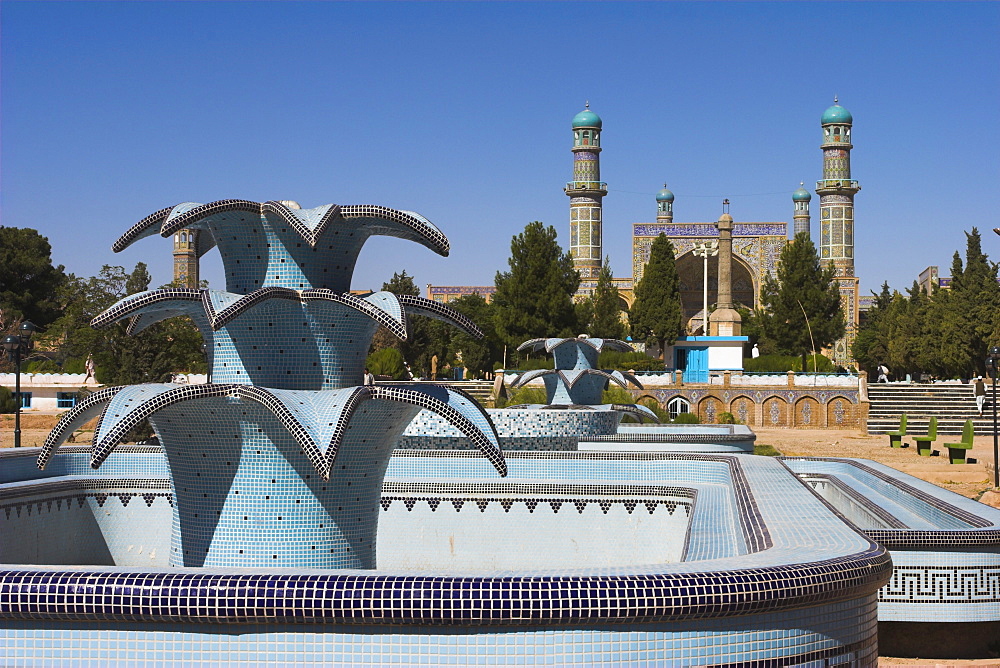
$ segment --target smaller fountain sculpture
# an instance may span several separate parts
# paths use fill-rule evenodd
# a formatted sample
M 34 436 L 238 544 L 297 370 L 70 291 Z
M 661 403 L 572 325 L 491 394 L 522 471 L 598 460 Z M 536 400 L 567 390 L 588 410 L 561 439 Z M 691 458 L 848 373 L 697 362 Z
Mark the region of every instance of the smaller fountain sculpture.
M 618 371 L 607 371 L 595 368 L 601 351 L 607 349 L 622 352 L 633 352 L 632 347 L 626 342 L 613 339 L 592 338 L 582 335 L 578 337 L 563 338 L 531 339 L 521 344 L 517 350 L 535 352 L 541 350 L 553 354 L 555 368 L 526 371 L 515 378 L 512 384 L 513 388 L 521 387 L 533 380 L 541 378 L 545 384 L 547 395 L 547 404 L 526 404 L 510 408 L 608 410 L 627 413 L 659 423 L 658 417 L 649 408 L 636 404 L 601 404 L 602 392 L 612 380 L 625 389 L 630 383 L 643 390 L 641 383 L 631 374 Z

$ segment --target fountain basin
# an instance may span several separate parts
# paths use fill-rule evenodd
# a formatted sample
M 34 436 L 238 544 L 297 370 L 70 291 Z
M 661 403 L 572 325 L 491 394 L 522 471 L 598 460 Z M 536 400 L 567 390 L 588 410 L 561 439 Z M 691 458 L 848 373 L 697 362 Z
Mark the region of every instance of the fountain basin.
M 892 579 L 879 593 L 879 617 L 881 621 L 994 622 L 994 634 L 1000 634 L 1000 511 L 929 483 L 869 460 L 826 458 L 784 458 L 785 465 L 807 483 L 850 524 L 890 550 L 895 567 Z
M 742 456 L 641 453 L 508 452 L 509 477 L 498 483 L 488 462 L 473 452 L 399 451 L 391 458 L 383 487 L 376 570 L 188 568 L 102 564 L 10 563 L 12 544 L 34 541 L 68 507 L 48 485 L 62 484 L 75 509 L 107 514 L 107 521 L 74 540 L 104 540 L 114 564 L 150 534 L 169 534 L 169 498 L 163 497 L 167 461 L 156 449 L 128 447 L 111 454 L 98 475 L 91 470 L 85 449 L 68 446 L 58 451 L 46 471 L 33 470 L 34 451 L 1 454 L 4 566 L 0 566 L 0 646 L 17 647 L 22 664 L 94 656 L 94 666 L 113 657 L 187 661 L 193 664 L 300 662 L 410 665 L 493 661 L 568 665 L 678 663 L 709 664 L 830 661 L 852 665 L 875 665 L 877 591 L 890 577 L 891 563 L 885 550 L 847 525 L 777 460 Z M 593 533 L 578 559 L 569 541 L 550 534 L 572 516 L 588 518 L 580 525 Z M 443 560 L 451 531 L 460 536 L 474 526 L 493 526 L 490 547 L 455 542 L 456 561 Z M 525 517 L 538 526 L 524 545 L 516 544 Z M 407 563 L 385 563 L 382 548 L 406 554 Z M 491 563 L 490 551 L 534 553 Z M 631 517 L 637 520 L 630 536 L 610 531 Z M 409 546 L 418 538 L 429 546 L 424 553 Z M 111 540 L 119 531 L 129 536 L 123 543 Z M 549 502 L 565 499 L 557 514 Z

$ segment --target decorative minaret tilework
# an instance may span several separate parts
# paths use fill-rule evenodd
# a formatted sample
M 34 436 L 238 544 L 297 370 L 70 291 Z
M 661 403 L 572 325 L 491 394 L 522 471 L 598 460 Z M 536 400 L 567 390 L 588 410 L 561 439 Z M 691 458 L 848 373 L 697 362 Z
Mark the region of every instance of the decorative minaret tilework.
M 673 203 L 675 198 L 673 193 L 668 188 L 665 182 L 663 188 L 656 196 L 657 204 L 657 213 L 656 222 L 659 224 L 672 224 L 673 220 Z
M 850 349 L 857 332 L 859 279 L 855 276 L 854 257 L 854 196 L 861 189 L 859 183 L 851 178 L 850 152 L 852 148 L 852 116 L 835 98 L 834 104 L 824 112 L 821 121 L 823 136 L 823 179 L 817 182 L 816 192 L 820 196 L 821 224 L 819 249 L 821 261 L 832 263 L 836 271 L 845 317 L 846 329 L 845 336 L 835 343 L 831 352 L 835 363 L 844 366 L 852 363 Z
M 197 251 L 198 236 L 199 230 L 187 229 L 174 234 L 173 240 L 174 244 L 173 256 L 174 260 L 174 269 L 173 282 L 176 287 L 198 289 L 200 280 L 199 271 L 199 259 Z
M 802 186 L 804 185 L 801 181 L 799 188 L 793 192 L 792 198 L 794 207 L 793 220 L 793 237 L 802 232 L 811 235 L 811 227 L 810 208 L 811 194 Z
M 572 123 L 574 139 L 572 151 L 574 159 L 573 180 L 567 183 L 564 190 L 570 198 L 570 252 L 576 268 L 584 280 L 598 277 L 603 261 L 602 242 L 602 201 L 607 192 L 607 183 L 600 181 L 600 140 L 602 121 L 598 115 L 590 110 L 588 101 L 585 109 L 575 116 Z

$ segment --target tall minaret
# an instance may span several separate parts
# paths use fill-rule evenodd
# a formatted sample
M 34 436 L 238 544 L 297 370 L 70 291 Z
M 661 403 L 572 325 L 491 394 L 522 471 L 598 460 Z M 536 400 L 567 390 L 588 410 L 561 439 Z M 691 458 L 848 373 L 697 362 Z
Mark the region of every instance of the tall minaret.
M 853 147 L 851 137 L 853 119 L 850 113 L 840 105 L 835 97 L 834 104 L 823 113 L 821 121 L 823 133 L 823 179 L 817 182 L 816 192 L 820 196 L 821 218 L 821 229 L 819 249 L 821 261 L 832 263 L 835 269 L 845 316 L 846 328 L 845 337 L 835 343 L 832 351 L 834 362 L 845 367 L 853 362 L 850 349 L 857 332 L 859 279 L 855 276 L 854 255 L 854 196 L 860 189 L 858 182 L 851 179 L 850 152 Z
M 810 225 L 811 223 L 809 205 L 811 199 L 811 194 L 804 187 L 801 181 L 800 186 L 792 195 L 792 199 L 794 204 L 793 225 L 793 237 L 796 237 L 801 231 L 811 235 Z
M 189 288 L 198 289 L 200 281 L 199 272 L 199 261 L 197 250 L 198 230 L 185 229 L 174 234 L 174 248 L 173 252 L 174 264 L 174 274 L 173 281 L 176 286 Z
M 599 275 L 603 260 L 602 245 L 602 201 L 607 192 L 606 184 L 600 180 L 600 136 L 603 122 L 598 115 L 589 110 L 589 101 L 585 109 L 576 115 L 572 122 L 574 141 L 572 150 L 574 159 L 573 180 L 567 183 L 564 191 L 570 198 L 570 252 L 576 268 L 584 280 L 595 278 Z
M 673 210 L 674 194 L 668 189 L 665 183 L 663 189 L 656 195 L 657 207 L 657 213 L 656 222 L 662 224 L 670 224 L 673 220 Z

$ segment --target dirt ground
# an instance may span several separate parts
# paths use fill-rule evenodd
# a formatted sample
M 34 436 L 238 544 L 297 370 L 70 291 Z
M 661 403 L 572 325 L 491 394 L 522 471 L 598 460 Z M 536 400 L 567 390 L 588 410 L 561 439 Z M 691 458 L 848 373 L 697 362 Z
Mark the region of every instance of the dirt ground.
M 937 457 L 919 457 L 911 441 L 910 447 L 899 449 L 890 448 L 886 435 L 867 435 L 855 430 L 786 429 L 754 428 L 758 444 L 770 445 L 787 456 L 850 457 L 869 459 L 886 465 L 973 499 L 977 499 L 986 491 L 992 488 L 993 436 L 976 436 L 974 448 L 967 454 L 977 462 L 954 466 L 948 462 L 947 451 L 940 443 L 947 442 L 951 437 L 943 437 L 935 449 L 941 451 Z M 879 657 L 879 666 L 936 667 L 958 668 L 966 666 L 978 668 L 1000 668 L 1000 659 L 955 660 Z M 22 445 L 26 447 L 40 447 L 56 420 L 56 416 L 48 415 L 22 415 Z M 0 447 L 11 447 L 13 439 L 13 416 L 0 416 Z M 91 430 L 77 434 L 76 444 L 88 443 L 92 435 Z

